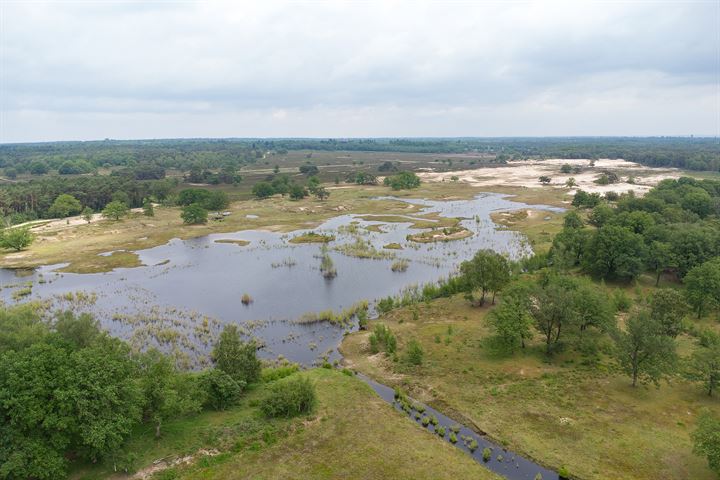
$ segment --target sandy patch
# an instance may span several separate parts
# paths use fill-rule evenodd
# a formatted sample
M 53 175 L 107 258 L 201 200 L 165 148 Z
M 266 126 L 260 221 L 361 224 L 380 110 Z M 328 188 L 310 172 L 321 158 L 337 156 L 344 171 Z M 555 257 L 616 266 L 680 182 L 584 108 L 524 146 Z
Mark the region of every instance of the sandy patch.
M 581 189 L 585 191 L 601 194 L 612 191 L 619 193 L 625 193 L 631 190 L 641 196 L 662 180 L 668 178 L 678 178 L 682 175 L 679 170 L 671 168 L 652 168 L 624 160 L 599 159 L 592 164 L 588 159 L 549 159 L 542 161 L 536 160 L 514 161 L 500 167 L 444 172 L 422 172 L 418 174 L 424 181 L 433 182 L 449 181 L 451 177 L 457 176 L 460 181 L 477 187 L 490 186 L 513 186 L 531 188 L 541 188 L 539 176 L 547 176 L 551 178 L 551 182 L 543 188 L 567 188 L 566 183 L 570 178 L 574 178 L 576 185 L 573 190 Z M 615 172 L 621 180 L 617 184 L 599 185 L 594 182 L 605 171 Z M 564 164 L 579 168 L 580 172 L 565 174 L 560 172 L 560 167 Z M 634 178 L 634 183 L 627 183 L 630 177 Z

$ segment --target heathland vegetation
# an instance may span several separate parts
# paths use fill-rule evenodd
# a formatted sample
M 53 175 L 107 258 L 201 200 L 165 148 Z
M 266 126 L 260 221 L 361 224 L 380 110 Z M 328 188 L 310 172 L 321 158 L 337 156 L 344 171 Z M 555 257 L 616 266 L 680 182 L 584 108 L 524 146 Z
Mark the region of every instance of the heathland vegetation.
M 330 310 L 304 315 L 298 323 L 326 322 L 346 329 L 357 322 L 359 331 L 344 338 L 345 365 L 404 391 L 570 478 L 711 478 L 720 468 L 720 440 L 718 436 L 720 369 L 720 183 L 711 173 L 662 181 L 645 195 L 588 192 L 542 188 L 515 191 L 527 202 L 573 206 L 566 214 L 508 212 L 503 225 L 526 232 L 537 254 L 516 263 L 490 250 L 480 250 L 451 277 L 381 299 L 373 306 L 380 319 L 370 321 L 371 305 L 364 301 L 337 313 Z M 186 371 L 158 350 L 139 351 L 101 331 L 93 316 L 77 311 L 49 312 L 43 303 L 0 308 L 0 438 L 0 478 L 98 478 L 149 467 L 156 461 L 160 478 L 338 478 L 497 478 L 457 449 L 426 434 L 388 407 L 348 370 L 309 369 L 285 362 L 260 362 L 255 342 L 231 324 L 210 343 L 213 364 L 204 370 Z M 645 164 L 718 171 L 718 146 L 706 139 L 431 139 L 419 141 L 399 140 L 330 140 L 97 142 L 0 146 L 0 211 L 7 226 L 0 235 L 3 260 L 21 266 L 69 261 L 71 272 L 95 272 L 141 264 L 133 250 L 162 244 L 173 238 L 258 228 L 289 232 L 288 243 L 320 243 L 317 266 L 330 285 L 349 274 L 337 271 L 331 252 L 367 259 L 390 259 L 399 282 L 415 268 L 394 251 L 413 246 L 390 243 L 383 250 L 358 235 L 354 242 L 333 248 L 334 232 L 312 231 L 321 221 L 345 213 L 366 214 L 365 219 L 387 223 L 406 222 L 423 231 L 408 240 L 423 243 L 466 237 L 458 219 L 423 213 L 385 196 L 446 199 L 471 198 L 478 190 L 460 181 L 421 183 L 423 169 L 492 166 L 527 158 L 623 158 Z M 243 308 L 253 309 L 251 294 L 239 292 Z M 444 436 L 458 440 L 455 430 L 442 431 Z

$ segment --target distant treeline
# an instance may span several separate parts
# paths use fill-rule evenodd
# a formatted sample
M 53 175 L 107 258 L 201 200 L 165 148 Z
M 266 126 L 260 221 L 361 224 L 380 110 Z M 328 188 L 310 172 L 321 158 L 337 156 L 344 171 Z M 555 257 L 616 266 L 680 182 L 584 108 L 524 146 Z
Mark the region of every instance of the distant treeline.
M 716 138 L 670 137 L 583 137 L 519 138 L 387 138 L 365 139 L 182 139 L 170 140 L 67 142 L 0 145 L 0 165 L 5 175 L 28 173 L 42 174 L 52 170 L 64 174 L 88 173 L 98 168 L 122 166 L 132 168 L 142 165 L 155 165 L 159 167 L 188 171 L 194 168 L 213 169 L 252 163 L 269 151 L 281 154 L 291 150 L 348 151 L 374 151 L 443 154 L 480 153 L 498 157 L 502 160 L 533 158 L 621 158 L 654 167 L 665 166 L 698 170 L 720 171 L 720 140 Z
M 100 168 L 125 167 L 139 179 L 156 179 L 164 177 L 164 169 L 175 169 L 179 170 L 237 168 L 242 165 L 252 163 L 262 157 L 264 148 L 253 142 L 247 141 L 219 140 L 177 140 L 126 141 L 64 142 L 21 144 L 8 144 L 0 145 L 0 165 L 5 175 L 11 178 L 18 174 L 30 173 L 40 175 L 53 171 L 63 175 L 91 173 Z
M 57 197 L 62 194 L 72 195 L 84 207 L 89 207 L 95 211 L 100 211 L 110 202 L 114 200 L 121 201 L 131 208 L 141 207 L 145 198 L 153 198 L 161 202 L 166 198 L 177 184 L 177 180 L 170 179 L 158 180 L 137 180 L 130 176 L 121 175 L 103 176 L 95 175 L 74 177 L 52 176 L 4 185 L 0 189 L 0 216 L 6 217 L 10 224 L 14 224 L 37 219 L 53 217 L 50 209 Z

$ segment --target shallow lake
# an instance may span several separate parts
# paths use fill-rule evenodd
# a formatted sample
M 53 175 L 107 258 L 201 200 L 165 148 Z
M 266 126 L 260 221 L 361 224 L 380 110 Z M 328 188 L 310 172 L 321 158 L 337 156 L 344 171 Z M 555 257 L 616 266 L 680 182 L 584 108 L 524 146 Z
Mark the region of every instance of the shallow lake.
M 324 323 L 299 324 L 295 321 L 305 313 L 346 308 L 361 300 L 373 301 L 389 295 L 397 295 L 410 286 L 433 282 L 454 272 L 459 263 L 471 257 L 478 249 L 491 249 L 517 259 L 532 252 L 520 233 L 498 229 L 490 218 L 490 212 L 531 208 L 499 194 L 481 194 L 471 200 L 453 201 L 401 200 L 417 205 L 410 216 L 437 213 L 444 217 L 461 217 L 463 226 L 473 233 L 471 237 L 447 242 L 417 243 L 406 240 L 406 235 L 423 231 L 410 228 L 411 223 L 389 223 L 359 219 L 357 215 L 341 215 L 328 220 L 312 231 L 336 236 L 327 246 L 337 272 L 335 279 L 325 279 L 320 271 L 320 244 L 289 244 L 291 238 L 311 230 L 301 230 L 287 234 L 251 230 L 210 235 L 187 240 L 173 240 L 164 245 L 136 252 L 146 266 L 96 274 L 76 274 L 55 272 L 61 265 L 44 266 L 22 275 L 18 272 L 0 269 L 0 299 L 8 303 L 45 299 L 53 301 L 53 308 L 68 307 L 72 292 L 84 292 L 81 297 L 74 296 L 73 306 L 94 313 L 105 329 L 142 347 L 155 345 L 184 357 L 188 365 L 204 365 L 213 340 L 224 324 L 235 323 L 263 345 L 261 355 L 266 358 L 282 357 L 308 365 L 322 358 L 338 359 L 337 348 L 347 328 Z M 348 256 L 333 249 L 356 242 L 358 237 L 395 258 L 365 259 Z M 407 259 L 410 265 L 405 272 L 393 272 L 390 267 L 397 259 Z M 12 294 L 32 282 L 32 293 L 16 300 Z M 215 242 L 229 239 L 250 241 L 248 246 Z M 382 249 L 388 243 L 401 243 L 403 250 Z M 247 306 L 240 301 L 244 293 L 254 300 Z M 533 205 L 534 209 L 557 211 L 562 209 Z M 367 230 L 379 224 L 381 231 Z

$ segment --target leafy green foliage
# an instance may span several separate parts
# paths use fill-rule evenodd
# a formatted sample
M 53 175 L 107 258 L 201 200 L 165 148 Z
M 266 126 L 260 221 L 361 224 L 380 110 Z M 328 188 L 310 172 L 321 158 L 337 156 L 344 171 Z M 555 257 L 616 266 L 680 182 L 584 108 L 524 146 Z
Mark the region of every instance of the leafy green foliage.
M 720 418 L 705 410 L 698 418 L 697 425 L 697 429 L 693 432 L 692 436 L 694 444 L 694 452 L 699 455 L 706 457 L 711 470 L 720 475 Z
M 34 234 L 30 232 L 29 228 L 17 227 L 15 228 L 10 228 L 0 231 L 0 248 L 5 248 L 20 251 L 31 245 L 35 238 Z
M 61 194 L 55 199 L 48 212 L 51 216 L 63 218 L 80 213 L 82 206 L 76 198 L 68 194 Z
M 495 297 L 495 293 L 499 291 L 509 282 L 511 273 L 509 263 L 505 257 L 497 253 L 490 250 L 481 250 L 476 253 L 472 259 L 464 262 L 460 266 L 461 277 L 468 289 L 468 297 L 471 301 L 474 300 L 473 292 L 479 290 L 481 292 L 479 304 L 484 305 L 486 294 L 488 291 L 493 293 L 492 303 L 494 303 Z
M 266 395 L 260 403 L 260 409 L 266 416 L 271 418 L 278 417 L 291 417 L 311 412 L 317 401 L 314 384 L 306 377 L 301 375 L 294 375 L 292 376 L 275 382 L 270 386 Z
M 218 368 L 214 368 L 208 370 L 202 374 L 201 381 L 203 384 L 203 388 L 207 395 L 206 403 L 216 410 L 223 410 L 235 403 L 240 395 L 245 385 L 245 382 L 239 382 L 234 379 L 228 374 Z
M 107 204 L 102 211 L 102 215 L 106 218 L 108 218 L 116 221 L 123 217 L 127 215 L 129 211 L 127 204 L 117 200 L 115 200 Z
M 422 365 L 423 361 L 424 355 L 423 349 L 418 341 L 413 339 L 408 344 L 405 352 L 404 359 L 407 363 L 411 365 L 418 366 Z
M 633 386 L 648 381 L 658 384 L 660 379 L 673 371 L 677 362 L 676 348 L 674 339 L 664 334 L 661 325 L 654 321 L 647 312 L 642 311 L 630 316 L 626 325 L 626 330 L 617 332 L 616 337 L 617 348 L 616 352 L 619 363 L 624 372 L 631 377 Z
M 203 224 L 207 223 L 208 214 L 207 210 L 197 203 L 193 203 L 182 208 L 181 214 L 181 218 L 185 224 L 192 225 Z
M 221 333 L 212 353 L 212 358 L 215 364 L 216 368 L 226 373 L 239 384 L 249 384 L 260 380 L 261 364 L 256 355 L 257 347 L 254 341 L 244 342 L 241 340 L 239 330 L 233 325 L 226 325 Z
M 376 353 L 383 351 L 389 354 L 395 353 L 397 346 L 397 341 L 395 336 L 388 327 L 383 324 L 378 323 L 375 326 L 369 338 L 371 352 Z
M 706 262 L 690 270 L 684 280 L 686 287 L 686 297 L 689 304 L 693 307 L 699 319 L 708 309 L 717 308 L 720 304 L 720 257 L 716 259 Z
M 421 182 L 418 176 L 414 172 L 402 171 L 395 175 L 389 176 L 384 178 L 384 185 L 391 187 L 394 190 L 411 189 L 419 187 Z

